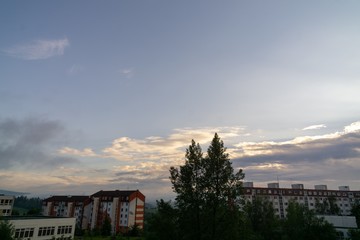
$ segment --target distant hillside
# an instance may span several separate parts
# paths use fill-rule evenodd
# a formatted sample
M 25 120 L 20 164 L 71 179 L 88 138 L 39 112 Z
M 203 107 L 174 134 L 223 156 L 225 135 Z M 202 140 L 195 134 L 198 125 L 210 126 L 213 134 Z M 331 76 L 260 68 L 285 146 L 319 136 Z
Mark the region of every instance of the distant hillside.
M 17 196 L 28 195 L 29 193 L 18 192 L 5 190 L 0 189 L 0 194 L 12 196 Z

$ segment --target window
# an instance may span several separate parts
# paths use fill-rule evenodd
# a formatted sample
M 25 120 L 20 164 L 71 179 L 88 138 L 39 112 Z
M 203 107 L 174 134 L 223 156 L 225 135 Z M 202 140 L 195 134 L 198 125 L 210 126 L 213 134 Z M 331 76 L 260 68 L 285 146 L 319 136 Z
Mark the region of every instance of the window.
M 22 228 L 20 229 L 16 229 L 15 232 L 15 239 L 22 238 L 29 238 L 33 237 L 34 232 L 34 228 Z
M 57 232 L 58 235 L 63 234 L 71 234 L 72 232 L 72 226 L 70 225 L 66 226 L 59 226 Z
M 38 232 L 38 236 L 45 236 L 54 235 L 55 229 L 55 227 L 40 227 Z

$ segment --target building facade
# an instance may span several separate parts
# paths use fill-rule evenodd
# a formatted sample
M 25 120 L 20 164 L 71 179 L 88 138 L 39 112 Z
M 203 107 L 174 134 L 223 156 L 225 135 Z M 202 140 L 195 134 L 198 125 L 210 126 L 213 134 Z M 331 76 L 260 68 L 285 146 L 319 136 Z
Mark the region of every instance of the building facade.
M 323 204 L 326 202 L 333 201 L 339 209 L 339 214 L 345 216 L 350 215 L 352 205 L 355 201 L 360 200 L 360 191 L 351 191 L 348 186 L 340 186 L 338 190 L 328 190 L 326 185 L 315 185 L 313 189 L 304 189 L 304 184 L 292 184 L 291 188 L 280 188 L 278 183 L 269 183 L 267 188 L 263 187 L 254 187 L 252 182 L 244 182 L 244 196 L 246 200 L 251 202 L 255 197 L 263 197 L 270 201 L 273 205 L 276 214 L 281 218 L 286 218 L 286 210 L 289 202 L 294 201 L 298 203 L 303 204 L 310 209 L 315 209 L 316 205 Z
M 14 203 L 15 197 L 13 196 L 0 195 L 0 216 L 11 216 L 12 212 L 12 210 Z
M 106 219 L 111 222 L 111 229 L 112 233 L 127 232 L 129 228 L 135 225 L 142 229 L 144 226 L 144 217 L 145 197 L 139 190 L 123 191 L 118 190 L 112 191 L 102 191 L 102 190 L 90 196 L 54 196 L 44 200 L 42 210 L 44 216 L 52 216 L 75 217 L 76 219 L 77 226 L 82 228 L 91 230 L 96 229 L 101 229 Z
M 9 221 L 14 227 L 15 231 L 14 235 L 14 239 L 39 240 L 47 240 L 60 239 L 64 240 L 69 239 L 74 239 L 75 227 L 76 218 L 42 217 L 35 217 L 13 216 L 4 217 L 4 220 Z

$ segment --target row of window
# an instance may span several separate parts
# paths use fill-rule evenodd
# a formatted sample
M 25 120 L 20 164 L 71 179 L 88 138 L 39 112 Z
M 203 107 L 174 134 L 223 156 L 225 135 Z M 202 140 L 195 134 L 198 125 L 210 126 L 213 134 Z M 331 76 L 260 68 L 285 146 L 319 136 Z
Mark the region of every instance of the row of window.
M 333 191 L 320 191 L 292 190 L 287 190 L 289 189 L 284 190 L 264 189 L 252 189 L 252 192 L 258 194 L 277 194 L 296 195 L 308 195 L 331 196 L 340 196 L 347 197 L 347 193 L 338 191 L 337 192 Z M 251 189 L 246 189 L 246 193 L 250 193 L 251 191 Z M 351 195 L 352 196 L 353 195 L 349 193 L 349 195 Z
M 55 231 L 55 227 L 53 226 L 49 227 L 40 227 L 38 232 L 38 236 L 47 236 L 54 235 Z M 70 225 L 66 226 L 59 226 L 57 229 L 57 233 L 58 235 L 63 234 L 70 234 L 72 231 L 72 226 Z
M 3 209 L 2 211 L 2 215 L 9 215 L 11 211 L 10 209 Z
M 326 198 L 319 197 L 321 198 L 317 197 L 307 197 L 309 198 L 303 197 L 289 197 L 292 198 L 295 200 L 304 200 L 308 199 L 309 200 L 313 200 L 313 199 L 322 201 L 324 199 L 328 199 L 325 197 Z M 350 200 L 351 202 L 351 199 L 343 198 L 336 198 L 335 200 L 339 201 L 348 202 Z M 273 199 L 278 199 L 278 196 L 273 196 Z M 251 199 L 252 196 L 246 196 L 250 199 Z M 271 197 L 269 196 L 266 197 L 269 199 L 271 199 Z M 346 204 L 345 205 L 346 207 Z
M 1 199 L 0 201 L 0 205 L 12 205 L 12 200 L 10 199 Z
M 70 225 L 66 226 L 59 226 L 57 232 L 58 236 L 60 234 L 68 234 L 72 232 L 72 226 Z
M 22 228 L 20 229 L 16 229 L 15 232 L 15 236 L 14 234 L 15 239 L 22 238 L 29 238 L 33 237 L 34 233 L 34 228 Z

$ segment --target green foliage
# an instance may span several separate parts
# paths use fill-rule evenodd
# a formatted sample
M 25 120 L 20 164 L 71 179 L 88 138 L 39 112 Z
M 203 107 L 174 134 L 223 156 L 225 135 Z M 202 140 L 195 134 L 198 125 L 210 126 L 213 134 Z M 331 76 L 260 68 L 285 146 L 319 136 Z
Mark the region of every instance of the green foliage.
M 17 198 L 16 196 L 14 203 L 14 207 L 22 208 L 30 210 L 31 209 L 41 209 L 42 205 L 42 199 L 38 198 L 27 198 L 27 196 L 18 196 Z
M 310 210 L 305 206 L 301 204 L 294 202 L 289 202 L 289 205 L 287 209 L 287 216 L 284 222 L 284 228 L 283 230 L 286 237 L 285 239 L 298 240 L 312 239 L 317 240 L 336 240 L 336 232 L 334 227 L 323 219 L 316 216 L 314 212 Z
M 350 229 L 349 231 L 350 235 L 350 239 L 353 240 L 360 240 L 360 229 Z
M 354 217 L 355 216 L 358 228 L 360 228 L 360 201 L 358 198 L 353 204 L 352 206 L 351 213 Z
M 1 220 L 0 218 L 0 239 L 3 240 L 11 240 L 15 239 L 13 237 L 15 230 L 13 225 L 7 221 L 5 220 Z
M 134 225 L 130 227 L 129 231 L 128 235 L 129 233 L 129 236 L 136 237 L 140 236 L 142 232 L 140 228 L 137 224 L 134 224 Z
M 191 144 L 187 150 L 185 155 L 186 159 L 185 164 L 179 168 L 170 167 L 170 177 L 174 192 L 177 194 L 176 203 L 179 213 L 179 228 L 183 239 L 234 239 L 237 235 L 238 231 L 237 226 L 237 221 L 242 181 L 244 175 L 241 169 L 235 174 L 222 140 L 221 140 L 216 133 L 207 151 L 207 156 L 203 157 L 201 147 L 192 140 Z M 228 219 L 231 215 L 233 218 Z
M 336 203 L 336 198 L 331 196 L 332 197 L 324 198 L 324 199 L 322 203 L 317 199 L 316 200 L 315 207 L 315 211 L 317 214 L 326 215 L 340 215 L 340 209 L 338 205 Z
M 167 239 L 177 240 L 179 239 L 178 228 L 178 211 L 171 204 L 171 202 L 166 202 L 162 199 L 159 201 L 157 201 L 157 212 L 150 216 L 148 220 L 148 225 L 147 229 L 146 239 L 151 240 L 169 240 Z
M 39 208 L 33 208 L 29 210 L 28 209 L 27 215 L 31 216 L 40 215 L 41 213 L 41 209 Z
M 247 231 L 247 236 L 251 236 L 255 238 L 267 240 L 278 239 L 280 238 L 280 220 L 276 217 L 274 208 L 272 203 L 265 198 L 260 197 L 256 197 L 250 202 L 246 202 L 246 203 L 243 209 L 244 213 L 245 221 L 245 226 L 251 231 Z
M 104 236 L 110 236 L 111 234 L 111 221 L 109 216 L 107 215 L 106 214 L 104 218 L 103 225 L 101 227 L 101 235 Z

